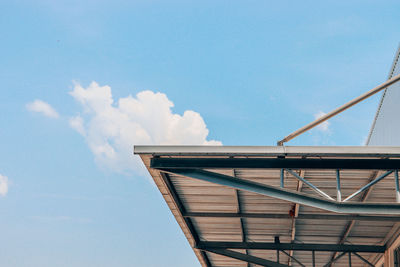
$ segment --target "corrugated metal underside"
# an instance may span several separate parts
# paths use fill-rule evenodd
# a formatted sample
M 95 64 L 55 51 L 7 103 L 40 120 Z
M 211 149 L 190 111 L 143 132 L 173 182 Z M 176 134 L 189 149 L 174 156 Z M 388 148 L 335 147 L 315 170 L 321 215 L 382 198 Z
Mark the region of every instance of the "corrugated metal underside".
M 279 236 L 282 242 L 339 244 L 351 221 L 340 220 L 286 219 L 256 218 L 221 218 L 198 217 L 190 219 L 201 241 L 268 242 L 274 242 L 274 237 Z M 232 213 L 261 213 L 288 214 L 295 209 L 295 203 L 288 202 L 269 197 L 243 191 L 238 191 L 228 187 L 175 175 L 169 174 L 170 179 L 187 212 L 209 212 Z M 356 221 L 344 244 L 384 245 L 398 225 L 392 222 L 380 221 L 376 222 L 364 221 Z M 211 171 L 278 187 L 280 183 L 280 170 L 270 169 L 226 169 L 220 170 L 212 169 Z M 162 179 L 158 170 L 150 168 L 151 154 L 142 154 L 141 157 L 190 243 L 194 247 L 193 238 L 169 191 Z M 341 175 L 342 196 L 346 197 L 366 184 L 382 172 L 367 170 L 342 170 Z M 305 170 L 303 174 L 306 179 L 332 197 L 336 199 L 336 175 L 335 170 Z M 370 193 L 364 197 L 364 202 L 395 202 L 394 187 L 394 176 L 392 174 L 374 186 Z M 212 266 L 249 266 L 245 262 L 207 252 L 205 253 Z M 240 252 L 266 259 L 276 261 L 276 251 L 262 250 L 235 250 Z M 311 252 L 294 251 L 293 256 L 307 266 L 312 266 Z M 290 174 L 285 172 L 285 189 L 298 190 L 300 182 Z M 316 252 L 316 266 L 322 266 L 330 260 L 333 252 Z M 307 213 L 333 214 L 326 211 L 300 205 L 298 214 Z M 279 262 L 295 266 L 300 266 L 281 253 Z M 306 185 L 300 186 L 300 191 L 316 197 L 320 197 Z M 348 259 L 346 255 L 336 262 L 333 266 L 348 266 Z M 367 266 L 359 258 L 352 256 L 352 266 Z M 377 254 L 371 253 L 360 253 L 360 255 L 372 261 L 377 260 Z M 200 251 L 194 248 L 195 252 L 203 266 L 207 266 Z M 362 201 L 362 193 L 351 201 Z

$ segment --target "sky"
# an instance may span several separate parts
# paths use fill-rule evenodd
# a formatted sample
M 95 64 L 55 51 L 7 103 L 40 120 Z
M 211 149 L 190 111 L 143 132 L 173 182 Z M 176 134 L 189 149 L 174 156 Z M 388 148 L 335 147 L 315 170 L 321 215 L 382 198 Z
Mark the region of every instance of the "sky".
M 134 144 L 273 145 L 286 135 L 386 80 L 399 42 L 400 21 L 398 15 L 399 1 L 85 1 L 15 0 L 0 2 L 0 215 L 0 257 L 2 266 L 199 266 L 196 258 L 173 216 L 140 161 L 132 152 Z M 286 145 L 364 145 L 380 98 L 376 95 L 305 134 L 291 141 Z

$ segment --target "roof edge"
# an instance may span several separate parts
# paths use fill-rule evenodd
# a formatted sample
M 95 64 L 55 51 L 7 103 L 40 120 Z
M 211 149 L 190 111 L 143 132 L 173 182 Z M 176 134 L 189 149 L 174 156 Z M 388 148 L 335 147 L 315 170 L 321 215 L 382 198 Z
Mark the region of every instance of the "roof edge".
M 170 155 L 200 155 L 217 156 L 222 155 L 227 156 L 231 155 L 238 156 L 285 156 L 289 155 L 318 156 L 326 155 L 331 156 L 352 156 L 367 157 L 371 156 L 380 157 L 400 157 L 400 146 L 382 146 L 210 146 L 206 145 L 202 146 L 176 146 L 142 145 L 134 146 L 134 154 Z

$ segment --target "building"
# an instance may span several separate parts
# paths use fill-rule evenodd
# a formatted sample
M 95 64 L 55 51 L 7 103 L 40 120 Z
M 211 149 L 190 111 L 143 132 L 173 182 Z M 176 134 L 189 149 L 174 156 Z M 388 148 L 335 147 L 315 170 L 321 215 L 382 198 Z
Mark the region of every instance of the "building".
M 399 266 L 400 226 L 400 192 L 398 178 L 400 166 L 400 137 L 397 133 L 400 125 L 393 123 L 400 109 L 395 100 L 400 98 L 399 83 L 385 90 L 368 139 L 368 146 L 356 147 L 311 147 L 259 146 L 255 147 L 231 146 L 135 146 L 135 153 L 140 156 L 192 247 L 202 266 L 270 266 L 274 267 L 299 266 Z M 398 52 L 389 77 L 399 73 L 397 62 Z

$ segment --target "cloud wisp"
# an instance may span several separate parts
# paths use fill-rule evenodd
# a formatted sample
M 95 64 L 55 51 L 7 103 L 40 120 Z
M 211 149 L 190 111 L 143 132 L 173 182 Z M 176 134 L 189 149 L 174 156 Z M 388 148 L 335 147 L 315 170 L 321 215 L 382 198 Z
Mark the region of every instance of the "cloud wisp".
M 120 172 L 140 169 L 138 161 L 134 159 L 132 155 L 133 145 L 221 145 L 221 141 L 207 140 L 209 131 L 201 115 L 195 111 L 187 110 L 181 115 L 172 112 L 173 103 L 164 93 L 156 93 L 148 90 L 140 92 L 135 96 L 123 97 L 114 102 L 111 86 L 101 86 L 93 81 L 86 89 L 79 84 L 76 84 L 70 94 L 75 100 L 81 104 L 82 112 L 69 120 L 69 125 L 84 137 L 98 164 Z
M 48 103 L 38 99 L 37 99 L 32 102 L 28 103 L 26 106 L 27 110 L 28 110 L 32 112 L 40 113 L 45 116 L 51 118 L 59 118 L 59 115 L 57 111 L 49 104 Z
M 0 174 L 0 194 L 1 196 L 5 196 L 8 192 L 9 183 L 8 178 L 9 177 Z
M 330 130 L 329 125 L 330 127 L 330 123 L 328 121 L 324 121 L 324 122 L 320 124 L 315 128 L 323 132 L 329 132 Z M 317 119 L 321 118 L 322 116 L 326 115 L 326 113 L 322 111 L 317 112 L 319 113 L 314 114 L 314 118 Z

